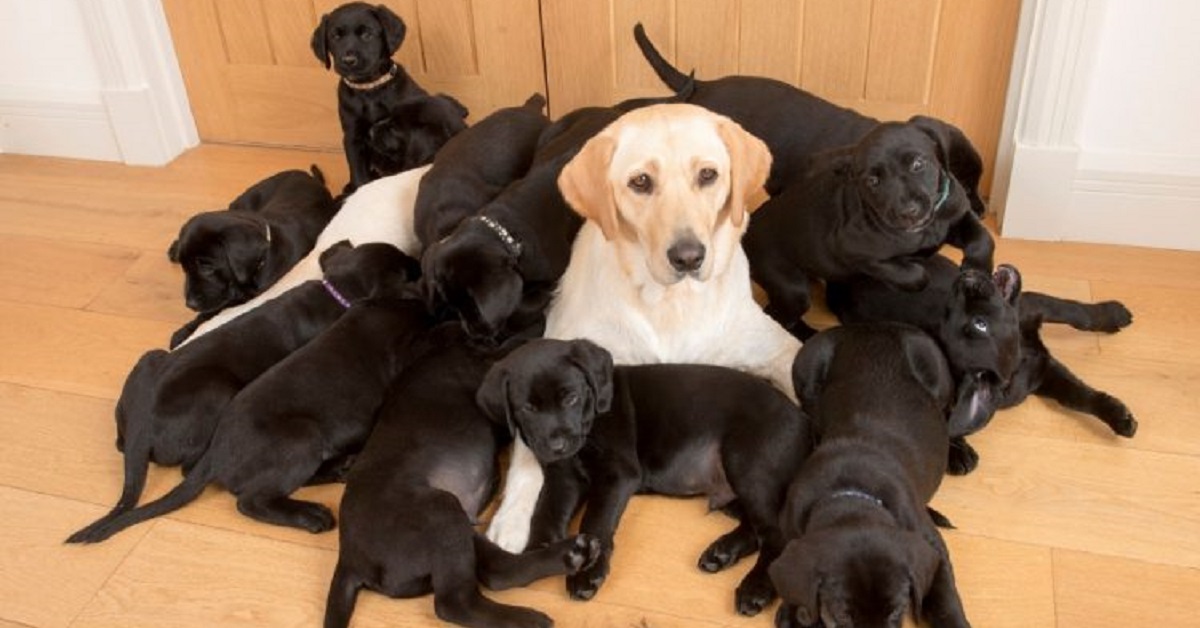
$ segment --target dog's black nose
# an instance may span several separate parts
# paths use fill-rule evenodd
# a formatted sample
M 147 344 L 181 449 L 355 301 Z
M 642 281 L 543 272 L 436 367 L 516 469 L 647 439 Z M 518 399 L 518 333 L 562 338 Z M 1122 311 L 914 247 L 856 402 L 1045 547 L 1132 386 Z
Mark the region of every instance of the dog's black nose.
M 349 68 L 353 68 L 357 66 L 359 61 L 358 56 L 347 55 L 342 57 L 341 61 L 344 66 Z
M 706 247 L 697 240 L 688 238 L 677 242 L 668 249 L 667 254 L 671 266 L 678 272 L 682 273 L 693 272 L 699 269 L 703 263 L 706 252 Z

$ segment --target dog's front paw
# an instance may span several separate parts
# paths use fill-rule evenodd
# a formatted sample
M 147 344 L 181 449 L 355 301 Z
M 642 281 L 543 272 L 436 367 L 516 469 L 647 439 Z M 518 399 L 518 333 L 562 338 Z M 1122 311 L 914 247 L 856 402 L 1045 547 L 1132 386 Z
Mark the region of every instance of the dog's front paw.
M 1109 333 L 1114 333 L 1131 324 L 1133 320 L 1132 312 L 1123 304 L 1118 301 L 1107 301 L 1096 304 L 1096 316 L 1093 331 L 1097 331 Z
M 307 507 L 298 509 L 294 518 L 294 525 L 315 534 L 332 530 L 336 525 L 335 517 L 329 508 L 320 504 L 306 504 Z
M 776 596 L 776 591 L 768 576 L 757 577 L 752 571 L 738 586 L 735 595 L 735 604 L 737 612 L 744 616 L 754 616 L 760 613 Z
M 567 574 L 574 574 L 592 567 L 600 557 L 602 553 L 602 545 L 600 539 L 590 534 L 579 534 L 573 540 L 570 547 L 564 556 L 564 560 L 567 570 Z
M 973 447 L 964 439 L 960 437 L 951 439 L 948 453 L 947 468 L 947 472 L 951 475 L 965 475 L 971 472 L 978 466 L 979 456 Z
M 592 599 L 596 594 L 606 578 L 609 570 L 608 561 L 599 557 L 594 564 L 575 573 L 567 576 L 566 581 L 567 590 L 571 598 L 576 600 L 585 601 Z
M 1098 415 L 1116 434 L 1130 439 L 1137 433 L 1138 423 L 1125 405 L 1118 399 L 1107 394 L 1101 393 Z

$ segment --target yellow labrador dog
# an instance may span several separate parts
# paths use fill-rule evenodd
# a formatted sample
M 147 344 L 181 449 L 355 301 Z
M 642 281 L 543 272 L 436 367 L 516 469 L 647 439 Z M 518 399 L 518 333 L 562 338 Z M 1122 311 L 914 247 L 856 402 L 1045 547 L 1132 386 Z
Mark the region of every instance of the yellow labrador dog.
M 753 299 L 747 258 L 740 244 L 751 211 L 766 198 L 764 186 L 772 161 L 766 145 L 731 120 L 691 104 L 664 104 L 630 111 L 590 140 L 563 170 L 557 182 L 566 200 L 586 221 L 574 242 L 571 259 L 548 312 L 546 337 L 562 339 L 588 338 L 612 352 L 615 364 L 670 362 L 723 365 L 758 374 L 795 399 L 790 368 L 801 343 L 769 317 Z M 517 438 L 502 500 L 489 528 L 488 537 L 509 551 L 521 551 L 527 543 L 532 514 L 544 476 L 531 451 Z

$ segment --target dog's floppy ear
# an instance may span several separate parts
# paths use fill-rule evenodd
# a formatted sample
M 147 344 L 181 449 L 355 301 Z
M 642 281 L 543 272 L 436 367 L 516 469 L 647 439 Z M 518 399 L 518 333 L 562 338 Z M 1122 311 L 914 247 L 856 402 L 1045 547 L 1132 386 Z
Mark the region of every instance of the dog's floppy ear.
M 477 390 L 476 397 L 477 406 L 493 421 L 508 426 L 514 437 L 518 436 L 512 416 L 511 402 L 509 398 L 509 371 L 503 360 L 492 365 L 489 369 Z
M 608 412 L 611 407 L 613 396 L 613 358 L 609 351 L 586 339 L 572 340 L 568 358 L 571 362 L 580 368 L 591 390 L 595 405 L 595 413 L 600 414 Z
M 983 216 L 985 209 L 982 200 L 978 195 L 978 187 L 983 171 L 983 164 L 981 156 L 963 132 L 953 125 L 928 116 L 914 116 L 908 121 L 933 139 L 939 148 L 939 160 L 942 164 L 967 191 L 974 213 L 978 216 Z
M 243 285 L 252 284 L 258 272 L 263 266 L 269 253 L 269 244 L 260 233 L 254 233 L 248 237 L 240 237 L 232 238 L 227 234 L 223 239 L 223 245 L 229 269 L 237 283 Z
M 946 362 L 942 352 L 933 339 L 924 333 L 917 332 L 910 334 L 904 334 L 901 340 L 903 353 L 910 372 L 917 381 L 939 404 L 942 409 L 950 406 L 954 392 L 954 385 Z
M 179 239 L 175 239 L 169 246 L 167 253 L 169 261 L 176 263 L 180 263 L 179 254 L 180 243 Z
M 908 555 L 908 576 L 910 587 L 910 609 L 914 619 L 919 622 L 923 619 L 922 614 L 922 603 L 932 586 L 934 578 L 941 564 L 942 558 L 939 552 L 921 535 L 915 532 L 907 532 L 905 543 Z
M 729 119 L 719 115 L 716 123 L 718 132 L 729 154 L 731 174 L 730 193 L 726 204 L 730 211 L 730 218 L 734 226 L 741 227 L 748 213 L 758 208 L 768 197 L 765 188 L 772 161 L 770 151 L 762 140 L 746 131 L 741 126 Z
M 381 4 L 374 7 L 374 13 L 378 21 L 383 28 L 385 37 L 385 41 L 389 52 L 389 56 L 393 55 L 397 52 L 404 40 L 406 33 L 406 26 L 402 19 L 387 6 Z
M 606 239 L 611 241 L 617 234 L 619 228 L 616 201 L 608 181 L 609 165 L 616 146 L 616 141 L 610 134 L 603 132 L 588 140 L 581 149 L 563 168 L 558 179 L 558 186 L 565 200 L 574 211 L 586 219 L 594 221 L 601 229 Z
M 329 18 L 329 14 L 324 14 L 313 32 L 310 44 L 312 50 L 317 59 L 322 62 L 327 70 L 331 67 L 331 61 L 327 46 L 327 29 Z
M 993 275 L 993 281 L 1003 297 L 1007 302 L 1015 307 L 1021 291 L 1022 285 L 1021 276 L 1019 272 L 1014 266 L 1007 264 L 1002 264 L 998 266 Z
M 804 626 L 816 625 L 820 619 L 821 613 L 819 595 L 821 580 L 818 559 L 819 549 L 815 543 L 806 542 L 803 538 L 790 540 L 784 550 L 768 569 L 769 575 L 783 602 L 797 607 L 794 619 Z
M 835 336 L 841 333 L 837 328 L 817 334 L 804 343 L 793 362 L 792 375 L 796 397 L 805 411 L 812 415 L 817 404 L 825 383 L 829 365 L 834 355 L 836 346 Z
M 354 249 L 349 240 L 341 240 L 321 252 L 318 259 L 319 265 L 323 272 L 327 272 L 328 266 L 333 259 L 343 251 L 348 251 Z

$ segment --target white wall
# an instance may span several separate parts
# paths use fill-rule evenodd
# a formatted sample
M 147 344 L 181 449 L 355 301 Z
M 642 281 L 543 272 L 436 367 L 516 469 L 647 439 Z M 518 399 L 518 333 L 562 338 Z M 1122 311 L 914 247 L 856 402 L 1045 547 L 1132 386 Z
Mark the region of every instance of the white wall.
M 7 61 L 0 65 L 0 152 L 19 153 L 117 161 L 133 164 L 154 165 L 165 164 L 198 140 L 159 0 L 0 0 L 0 56 Z
M 1022 24 L 1030 45 L 1014 74 L 1014 89 L 1019 91 L 1010 140 L 1011 172 L 997 171 L 997 207 L 1003 212 L 1002 233 L 1008 237 L 1101 242 L 1200 250 L 1200 84 L 1195 80 L 1200 64 L 1200 39 L 1194 26 L 1200 23 L 1200 4 L 1190 0 L 1157 0 L 1148 3 L 1129 0 L 1026 0 Z

